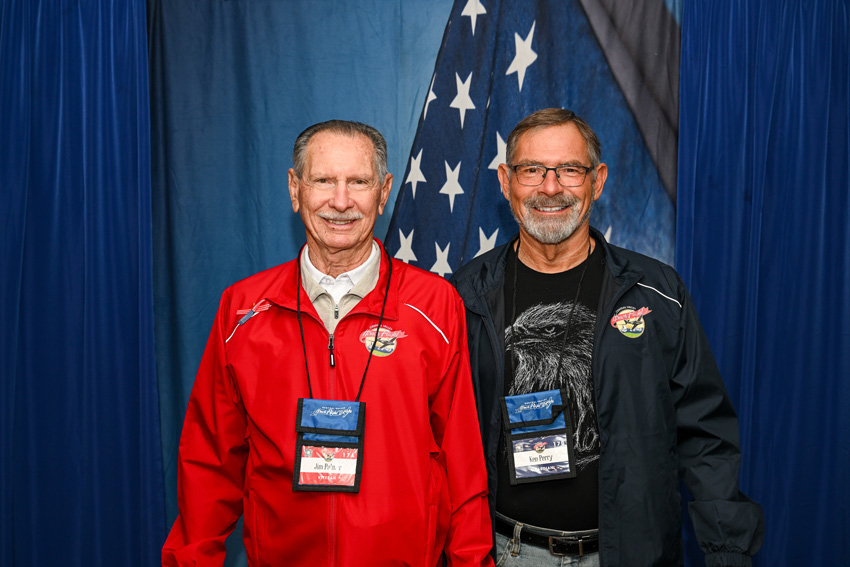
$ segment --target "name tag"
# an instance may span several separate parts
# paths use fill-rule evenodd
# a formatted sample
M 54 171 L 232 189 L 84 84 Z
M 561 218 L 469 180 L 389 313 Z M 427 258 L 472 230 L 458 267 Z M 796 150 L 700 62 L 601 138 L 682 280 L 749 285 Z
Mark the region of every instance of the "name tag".
M 293 487 L 293 491 L 316 491 L 359 492 L 362 465 L 365 424 L 365 402 L 308 399 L 300 398 L 298 402 L 296 425 L 297 436 Z
M 559 389 L 533 393 L 503 397 L 501 401 L 509 461 L 511 485 L 574 477 L 576 473 L 574 462 L 574 442 L 570 417 L 566 407 L 566 389 Z

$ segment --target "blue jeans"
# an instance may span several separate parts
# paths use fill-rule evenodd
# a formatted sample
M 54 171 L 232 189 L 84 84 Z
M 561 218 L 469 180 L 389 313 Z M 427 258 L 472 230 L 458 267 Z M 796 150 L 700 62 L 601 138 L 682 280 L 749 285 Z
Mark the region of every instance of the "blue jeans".
M 597 552 L 589 553 L 582 556 L 575 555 L 559 556 L 553 555 L 546 549 L 529 544 L 516 541 L 496 532 L 495 546 L 498 552 L 496 567 L 559 567 L 566 566 L 599 567 L 599 556 Z M 516 557 L 512 553 L 517 553 Z

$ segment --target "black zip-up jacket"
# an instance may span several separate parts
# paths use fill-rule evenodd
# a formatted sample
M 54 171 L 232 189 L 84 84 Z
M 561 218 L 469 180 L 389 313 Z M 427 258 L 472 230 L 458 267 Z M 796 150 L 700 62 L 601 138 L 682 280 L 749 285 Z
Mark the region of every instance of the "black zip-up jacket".
M 592 361 L 592 373 L 600 439 L 599 482 L 599 515 L 600 557 L 602 567 L 684 565 L 679 476 L 693 496 L 689 510 L 707 566 L 749 566 L 765 535 L 762 508 L 738 490 L 740 455 L 737 418 L 687 289 L 673 268 L 643 255 L 608 244 L 601 233 L 591 227 L 591 235 L 605 253 L 605 269 L 599 302 Z M 491 516 L 495 518 L 496 464 L 501 418 L 499 399 L 503 394 L 504 370 L 504 279 L 508 244 L 472 260 L 451 278 L 465 303 L 471 366 L 489 481 Z M 644 330 L 622 332 L 611 320 L 629 310 L 643 310 Z

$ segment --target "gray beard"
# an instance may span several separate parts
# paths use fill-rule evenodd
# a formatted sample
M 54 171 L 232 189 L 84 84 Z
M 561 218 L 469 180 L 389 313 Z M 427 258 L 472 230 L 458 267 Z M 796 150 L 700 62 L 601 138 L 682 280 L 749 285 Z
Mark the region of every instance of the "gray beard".
M 589 209 L 579 218 L 580 211 L 577 207 L 581 202 L 579 198 L 567 194 L 563 194 L 552 197 L 535 196 L 530 197 L 523 202 L 525 209 L 524 220 L 519 218 L 515 212 L 511 209 L 516 222 L 533 238 L 543 244 L 558 244 L 568 239 L 578 227 L 582 225 L 588 220 L 594 203 L 591 199 Z M 533 207 L 546 206 L 557 206 L 559 205 L 572 206 L 571 214 L 563 221 L 555 221 L 542 219 L 537 214 Z
M 505 332 L 505 345 L 516 364 L 515 375 L 509 394 L 514 395 L 562 388 L 566 389 L 570 407 L 575 409 L 573 424 L 577 464 L 580 469 L 599 457 L 594 448 L 598 446 L 599 439 L 592 396 L 591 363 L 595 314 L 582 304 L 562 303 L 533 306 L 523 312 Z M 563 341 L 563 333 L 571 316 L 566 346 Z M 559 373 L 558 368 L 562 350 L 563 360 Z

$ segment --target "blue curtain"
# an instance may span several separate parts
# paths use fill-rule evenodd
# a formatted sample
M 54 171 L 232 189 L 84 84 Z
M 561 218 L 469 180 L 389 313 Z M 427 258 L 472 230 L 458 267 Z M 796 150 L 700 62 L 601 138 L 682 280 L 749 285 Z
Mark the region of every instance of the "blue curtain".
M 186 400 L 220 290 L 233 280 L 293 256 L 303 235 L 285 200 L 285 176 L 292 140 L 304 125 L 341 116 L 373 123 L 387 135 L 398 190 L 451 4 L 371 1 L 149 2 L 152 139 L 148 115 L 148 56 L 145 51 L 145 3 L 4 0 L 0 5 L 0 216 L 4 226 L 0 252 L 0 566 L 154 565 L 175 509 L 173 467 Z M 766 509 L 767 538 L 756 565 L 847 565 L 850 458 L 850 329 L 842 323 L 850 300 L 850 25 L 846 1 L 685 3 L 682 24 L 676 265 L 689 284 L 741 419 L 744 489 Z M 164 444 L 160 453 L 152 304 L 155 296 Z M 162 467 L 168 472 L 169 514 L 163 508 Z M 689 564 L 702 563 L 690 540 Z M 377 232 L 386 232 L 387 214 Z
M 165 531 L 158 397 L 154 360 L 148 92 L 144 1 L 91 3 L 5 0 L 0 6 L 0 207 L 3 229 L 0 287 L 0 339 L 2 464 L 0 468 L 0 564 L 7 566 L 156 565 Z
M 677 263 L 692 292 L 740 418 L 743 453 L 742 486 L 766 510 L 766 541 L 756 560 L 757 565 L 849 565 L 850 455 L 850 327 L 843 322 L 850 309 L 850 120 L 850 31 L 847 2 L 817 1 L 685 3 L 682 37 Z

